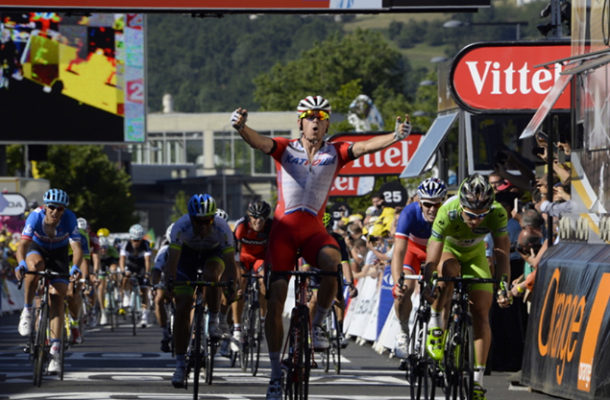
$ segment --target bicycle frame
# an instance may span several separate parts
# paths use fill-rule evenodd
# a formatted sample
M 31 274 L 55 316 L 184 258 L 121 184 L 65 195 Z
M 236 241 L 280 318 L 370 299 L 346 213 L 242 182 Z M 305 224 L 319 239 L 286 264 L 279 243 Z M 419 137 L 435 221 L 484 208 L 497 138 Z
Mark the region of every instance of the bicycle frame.
M 242 331 L 241 342 L 242 348 L 241 355 L 241 369 L 245 372 L 250 364 L 252 376 L 256 376 L 260 358 L 260 351 L 262 332 L 259 297 L 259 280 L 265 277 L 254 274 L 242 274 L 242 278 L 247 279 L 246 288 L 244 295 L 244 309 L 242 315 Z

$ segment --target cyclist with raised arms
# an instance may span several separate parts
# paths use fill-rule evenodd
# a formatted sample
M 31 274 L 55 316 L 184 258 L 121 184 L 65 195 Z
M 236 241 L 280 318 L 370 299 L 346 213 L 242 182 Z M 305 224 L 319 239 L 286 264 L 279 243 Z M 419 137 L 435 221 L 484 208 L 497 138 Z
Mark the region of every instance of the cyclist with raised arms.
M 246 216 L 239 219 L 236 223 L 234 231 L 235 241 L 240 263 L 240 278 L 242 272 L 263 276 L 263 267 L 265 255 L 268 244 L 268 239 L 272 224 L 272 219 L 269 219 L 271 208 L 267 202 L 259 200 L 249 204 Z M 244 299 L 241 295 L 232 305 L 233 309 L 233 318 L 234 324 L 233 339 L 231 346 L 233 351 L 238 351 L 236 344 L 241 342 L 241 323 L 244 306 Z M 259 298 L 263 322 L 266 315 L 267 309 L 267 302 L 265 298 L 265 289 L 263 280 L 259 280 L 259 286 L 261 295 Z M 245 292 L 247 279 L 240 279 L 240 287 L 241 293 Z
M 81 276 L 79 266 L 82 260 L 82 250 L 76 217 L 72 211 L 68 210 L 69 200 L 67 193 L 59 189 L 50 189 L 45 194 L 43 198 L 45 206 L 32 211 L 28 216 L 22 234 L 16 254 L 19 264 L 15 271 L 16 278 L 20 280 L 25 277 L 25 306 L 20 318 L 19 327 L 19 333 L 23 336 L 30 335 L 33 323 L 33 303 L 39 278 L 35 275 L 26 275 L 24 271 L 43 271 L 47 268 L 59 273 L 70 273 L 73 281 Z M 57 359 L 64 322 L 64 299 L 67 293 L 69 280 L 61 277 L 51 280 L 50 305 L 51 335 L 51 352 L 52 358 L 48 367 L 49 373 L 58 373 L 61 365 Z M 68 246 L 73 250 L 73 264 L 70 269 L 68 262 Z
M 239 108 L 232 113 L 231 124 L 251 147 L 273 157 L 276 163 L 278 191 L 278 203 L 269 240 L 273 245 L 273 251 L 266 254 L 265 264 L 273 271 L 287 271 L 293 269 L 298 249 L 309 264 L 326 272 L 336 272 L 341 260 L 336 240 L 326 232 L 322 219 L 332 184 L 344 165 L 366 154 L 377 152 L 405 138 L 410 134 L 411 127 L 408 114 L 403 124 L 398 116 L 395 126 L 395 132 L 385 135 L 380 135 L 366 141 L 352 143 L 346 142 L 330 143 L 322 139 L 329 131 L 331 107 L 327 99 L 320 96 L 309 96 L 299 102 L 297 109 L 297 122 L 302 136 L 297 139 L 263 136 L 246 125 L 247 110 Z M 283 336 L 282 313 L 288 290 L 288 278 L 271 275 L 269 286 L 268 314 L 265 325 L 266 335 L 271 363 L 271 378 L 267 393 L 267 399 L 278 399 L 282 398 L 280 353 Z M 337 278 L 328 275 L 322 279 L 318 297 L 318 308 L 313 322 L 313 347 L 321 350 L 328 348 L 329 344 L 322 325 L 334 299 L 337 291 Z
M 171 289 L 170 281 L 197 281 L 197 268 L 202 267 L 204 281 L 217 282 L 221 279 L 226 280 L 235 279 L 237 272 L 233 242 L 233 234 L 227 222 L 220 216 L 216 215 L 216 204 L 213 198 L 206 194 L 196 194 L 191 197 L 187 205 L 188 212 L 175 222 L 170 237 L 169 254 L 165 272 L 166 288 Z M 175 388 L 183 387 L 185 375 L 185 355 L 187 350 L 194 290 L 191 286 L 175 286 L 172 293 L 175 299 L 174 344 L 177 366 L 171 381 Z M 223 338 L 219 323 L 220 299 L 221 293 L 218 287 L 208 287 L 205 291 L 205 298 L 209 312 L 209 323 L 208 330 L 210 337 L 217 339 Z
M 506 274 L 510 283 L 510 267 L 509 263 L 510 241 L 507 231 L 507 215 L 503 206 L 494 200 L 493 188 L 483 175 L 473 174 L 462 182 L 457 196 L 450 198 L 439 210 L 433 225 L 427 252 L 426 269 L 430 271 L 437 270 L 440 277 L 455 277 L 461 274 L 482 278 L 493 278 L 485 254 L 484 238 L 488 233 L 492 233 L 496 262 L 495 275 L 498 279 Z M 487 357 L 491 341 L 491 333 L 488 316 L 493 299 L 493 284 L 472 284 L 470 288 L 470 311 L 472 312 L 475 344 L 474 400 L 484 400 L 483 376 Z M 443 359 L 443 348 L 445 337 L 442 326 L 445 326 L 441 313 L 448 304 L 453 292 L 453 282 L 439 282 L 440 294 L 433 303 L 427 342 L 427 349 L 432 358 L 439 361 Z M 510 299 L 498 294 L 497 300 L 500 307 L 509 307 Z
M 399 280 L 402 273 L 406 275 L 420 275 L 421 264 L 426 261 L 426 249 L 431 233 L 432 225 L 447 194 L 447 187 L 441 179 L 435 178 L 428 178 L 421 182 L 417 190 L 419 201 L 410 204 L 403 209 L 399 216 L 395 236 L 393 255 L 391 263 L 392 277 L 395 284 L 392 291 L 394 298 L 394 308 L 400 324 L 401 330 L 396 339 L 395 353 L 398 358 L 404 359 L 408 356 L 407 349 L 409 338 L 409 319 L 412 308 L 411 296 L 416 286 L 416 280 L 405 280 L 403 286 L 399 286 Z M 426 271 L 426 276 L 431 276 L 431 271 Z
M 144 329 L 148 323 L 148 301 L 149 279 L 151 268 L 151 257 L 152 253 L 149 242 L 143 239 L 144 235 L 144 230 L 141 225 L 137 224 L 131 226 L 129 231 L 130 239 L 122 244 L 119 254 L 119 266 L 124 274 L 122 287 L 124 292 L 123 307 L 130 306 L 130 297 L 128 293 L 131 289 L 130 279 L 132 274 L 137 277 L 140 287 L 142 310 L 141 321 L 141 325 Z

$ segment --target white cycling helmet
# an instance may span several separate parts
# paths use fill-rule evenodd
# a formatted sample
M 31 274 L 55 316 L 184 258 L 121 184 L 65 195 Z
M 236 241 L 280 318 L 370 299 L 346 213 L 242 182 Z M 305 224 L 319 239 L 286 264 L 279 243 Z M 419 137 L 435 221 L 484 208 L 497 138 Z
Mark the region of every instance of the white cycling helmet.
M 326 112 L 330 115 L 332 109 L 327 99 L 321 96 L 309 96 L 300 101 L 297 107 L 297 110 L 299 114 L 309 110 L 321 110 Z
M 100 236 L 99 239 L 99 244 L 101 248 L 106 248 L 110 247 L 110 241 L 108 237 L 104 236 Z
M 86 231 L 88 227 L 88 223 L 87 223 L 86 219 L 82 218 L 78 218 L 77 221 L 78 228 Z
M 129 231 L 131 241 L 132 240 L 140 240 L 143 238 L 144 234 L 144 230 L 142 226 L 138 224 L 132 225 Z

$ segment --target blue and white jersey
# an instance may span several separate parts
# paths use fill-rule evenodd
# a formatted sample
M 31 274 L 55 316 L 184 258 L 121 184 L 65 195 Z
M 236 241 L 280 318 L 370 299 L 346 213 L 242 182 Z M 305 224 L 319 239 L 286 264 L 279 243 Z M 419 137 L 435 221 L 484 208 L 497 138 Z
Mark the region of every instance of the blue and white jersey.
M 189 215 L 185 214 L 179 220 L 175 222 L 170 235 L 170 248 L 181 250 L 183 246 L 196 251 L 208 251 L 219 247 L 223 254 L 234 250 L 233 241 L 233 233 L 227 222 L 221 217 L 215 215 L 211 231 L 203 238 L 194 233 L 191 221 Z
M 405 207 L 400 214 L 397 225 L 395 237 L 410 241 L 420 246 L 427 246 L 431 233 L 432 224 L 429 223 L 425 218 L 419 202 L 414 202 Z
M 55 228 L 53 236 L 49 236 L 45 230 L 44 225 L 44 220 L 46 213 L 46 209 L 42 207 L 32 211 L 28 216 L 22 234 L 22 239 L 33 241 L 43 248 L 50 250 L 61 248 L 74 241 L 81 242 L 81 236 L 78 227 L 76 216 L 72 211 L 65 209 L 62 215 L 59 223 Z
M 155 260 L 155 265 L 154 263 L 153 269 L 156 269 L 160 271 L 163 271 L 166 264 L 168 260 L 169 254 L 169 245 L 163 245 L 159 250 L 157 253 Z

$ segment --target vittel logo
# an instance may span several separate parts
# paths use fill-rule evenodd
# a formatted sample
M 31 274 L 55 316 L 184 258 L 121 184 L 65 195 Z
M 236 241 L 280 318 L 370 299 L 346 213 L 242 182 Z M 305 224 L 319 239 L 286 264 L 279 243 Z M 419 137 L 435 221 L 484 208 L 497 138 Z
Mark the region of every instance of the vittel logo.
M 477 94 L 482 94 L 487 82 L 491 80 L 491 90 L 488 94 L 497 95 L 528 94 L 533 91 L 538 94 L 545 94 L 550 91 L 554 83 L 559 77 L 563 69 L 561 64 L 554 64 L 554 67 L 550 69 L 542 68 L 533 69 L 528 61 L 518 64 L 511 62 L 507 65 L 497 61 L 465 61 L 469 71 Z

